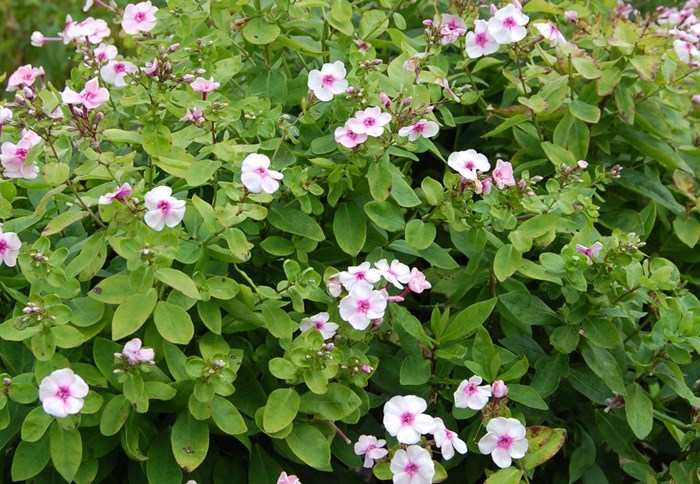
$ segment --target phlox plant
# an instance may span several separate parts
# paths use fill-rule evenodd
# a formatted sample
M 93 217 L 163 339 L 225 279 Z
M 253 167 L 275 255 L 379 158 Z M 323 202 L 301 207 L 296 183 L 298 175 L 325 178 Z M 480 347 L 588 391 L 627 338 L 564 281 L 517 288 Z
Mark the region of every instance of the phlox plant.
M 34 482 L 291 483 L 392 481 L 396 484 L 562 482 L 697 482 L 700 478 L 700 312 L 697 244 L 700 239 L 699 134 L 700 9 L 697 1 L 641 12 L 621 0 L 508 2 L 380 0 L 149 1 L 87 0 L 81 9 L 61 4 L 61 28 L 27 34 L 21 49 L 62 54 L 43 65 L 24 63 L 0 75 L 5 94 L 0 104 L 0 439 L 3 479 Z

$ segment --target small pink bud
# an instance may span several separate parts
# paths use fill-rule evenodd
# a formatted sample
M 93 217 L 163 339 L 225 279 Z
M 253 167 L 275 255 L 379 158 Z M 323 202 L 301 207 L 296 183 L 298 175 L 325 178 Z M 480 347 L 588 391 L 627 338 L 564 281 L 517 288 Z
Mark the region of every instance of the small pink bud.
M 433 21 L 430 19 L 426 19 L 422 22 L 424 26 L 429 27 L 433 25 Z
M 578 15 L 576 11 L 565 11 L 564 16 L 567 21 L 574 22 L 578 19 L 577 18 Z
M 170 46 L 168 50 L 172 53 L 176 52 L 180 47 L 180 45 L 179 43 L 175 43 Z
M 373 62 L 374 65 L 377 66 L 381 65 L 384 62 L 380 59 L 375 59 Z
M 692 96 L 691 101 L 694 104 L 700 104 L 700 94 L 697 94 Z
M 182 81 L 187 83 L 191 83 L 195 78 L 195 76 L 191 74 L 186 74 L 182 77 Z
M 412 103 L 413 99 L 412 97 L 409 97 L 404 100 L 404 105 L 408 106 L 409 105 Z
M 98 112 L 95 116 L 95 121 L 98 122 L 102 121 L 104 118 L 104 113 L 100 112 Z
M 491 387 L 492 395 L 496 398 L 502 398 L 506 396 L 508 392 L 508 388 L 502 380 L 497 380 L 492 383 Z
M 380 94 L 380 101 L 383 106 L 388 107 L 391 105 L 391 101 L 387 95 L 383 92 L 381 93 Z
M 490 6 L 490 12 L 491 16 L 495 16 L 495 15 L 498 11 L 498 9 L 496 5 L 492 4 Z
M 196 74 L 201 75 L 205 73 L 206 71 L 206 70 L 202 68 L 198 68 L 195 72 Z
M 360 370 L 367 374 L 370 374 L 372 371 L 372 367 L 368 365 L 364 364 L 360 366 Z
M 346 89 L 346 93 L 350 94 L 354 94 L 356 91 L 357 90 L 353 87 L 351 86 Z
M 582 169 L 586 169 L 589 165 L 589 164 L 587 161 L 583 160 L 579 160 L 577 163 L 578 168 Z

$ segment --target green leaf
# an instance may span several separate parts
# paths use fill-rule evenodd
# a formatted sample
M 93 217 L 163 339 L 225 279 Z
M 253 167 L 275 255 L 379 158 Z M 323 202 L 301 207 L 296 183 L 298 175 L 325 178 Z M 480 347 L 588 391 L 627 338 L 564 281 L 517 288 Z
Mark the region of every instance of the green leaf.
M 606 319 L 597 319 L 593 320 L 587 319 L 582 324 L 582 328 L 584 332 L 584 336 L 595 345 L 603 348 L 610 349 L 616 346 L 621 340 L 620 332 L 616 325 L 613 322 Z
M 516 384 L 509 384 L 508 398 L 516 402 L 524 405 L 528 407 L 540 410 L 549 410 L 548 406 L 536 390 L 532 387 Z
M 333 230 L 337 243 L 344 252 L 354 257 L 358 255 L 365 243 L 366 239 L 366 226 L 364 213 L 359 209 L 355 203 L 347 202 L 338 206 L 336 210 L 333 222 Z
M 574 67 L 579 74 L 586 79 L 592 80 L 601 77 L 602 73 L 600 69 L 591 58 L 587 57 L 575 57 L 571 59 L 571 60 Z
M 517 271 L 520 266 L 522 258 L 522 254 L 511 244 L 507 244 L 498 249 L 495 255 L 493 268 L 494 274 L 499 281 L 504 281 Z
M 700 239 L 700 223 L 693 215 L 682 214 L 674 219 L 673 224 L 674 231 L 677 237 L 686 245 L 691 248 L 695 247 L 695 246 Z
M 71 482 L 79 469 L 82 459 L 82 442 L 80 433 L 77 429 L 69 430 L 63 429 L 57 422 L 52 425 L 50 432 L 50 454 L 51 460 L 56 470 L 66 481 Z
M 540 298 L 531 295 L 528 291 L 523 290 L 519 290 L 502 294 L 498 296 L 499 310 L 504 312 L 505 315 L 514 320 L 530 326 L 557 324 L 561 321 L 560 317 L 545 303 Z
M 248 484 L 273 484 L 277 483 L 278 478 L 283 470 L 275 459 L 268 455 L 259 444 L 254 444 L 251 453 L 250 459 Z
M 141 134 L 137 132 L 131 130 L 111 129 L 105 129 L 102 133 L 103 137 L 107 140 L 120 143 L 137 144 L 141 144 L 142 140 Z
M 117 309 L 114 314 L 112 321 L 112 339 L 117 340 L 121 339 L 137 331 L 145 322 L 151 314 L 156 305 L 158 297 L 155 289 L 151 288 L 144 294 L 134 294 L 124 301 Z
M 102 413 L 99 426 L 102 435 L 109 436 L 117 434 L 127 420 L 131 412 L 131 403 L 122 395 L 117 395 L 106 404 Z
M 155 307 L 154 317 L 154 321 L 160 335 L 166 340 L 176 344 L 188 344 L 194 335 L 194 327 L 190 315 L 180 306 L 164 301 L 159 301 Z
M 675 214 L 680 214 L 684 212 L 684 207 L 676 201 L 670 190 L 665 186 L 661 182 L 658 178 L 638 172 L 628 168 L 624 168 L 621 176 L 617 183 L 634 192 L 652 200 L 668 209 Z M 635 147 L 643 151 L 639 145 L 630 140 Z
M 381 202 L 377 201 L 368 202 L 364 207 L 365 212 L 370 219 L 378 226 L 390 232 L 395 232 L 404 228 L 404 219 L 400 208 L 393 200 L 386 200 Z
M 420 356 L 409 356 L 403 360 L 400 370 L 400 381 L 401 385 L 424 385 L 430 380 L 431 372 L 431 368 L 430 361 Z
M 73 209 L 62 213 L 51 219 L 44 229 L 41 234 L 44 237 L 58 233 L 74 223 L 88 216 L 88 211 L 81 211 L 77 209 Z
M 280 34 L 280 28 L 275 24 L 265 21 L 263 18 L 259 17 L 251 20 L 244 26 L 242 32 L 245 39 L 249 42 L 256 45 L 264 45 L 272 43 Z
M 622 71 L 615 66 L 609 66 L 602 71 L 602 76 L 596 80 L 596 91 L 599 96 L 608 96 L 616 89 L 622 77 Z
M 528 441 L 528 451 L 520 462 L 525 470 L 531 470 L 548 461 L 557 454 L 565 442 L 567 434 L 565 429 L 559 428 L 552 428 L 540 426 L 531 426 L 527 428 L 526 437 Z
M 325 236 L 321 227 L 314 219 L 298 210 L 288 207 L 270 207 L 267 219 L 271 225 L 284 232 L 302 236 L 318 242 L 325 240 Z
M 600 378 L 601 378 L 610 389 L 624 395 L 625 387 L 621 369 L 613 356 L 609 351 L 589 343 L 584 340 L 581 345 L 581 353 L 588 367 Z
M 215 424 L 224 432 L 230 435 L 237 435 L 244 434 L 247 430 L 246 424 L 236 407 L 228 400 L 220 396 L 216 395 L 212 401 L 212 418 Z
M 593 124 L 598 122 L 600 118 L 601 114 L 600 110 L 597 106 L 593 106 L 577 99 L 569 104 L 569 109 L 572 115 L 581 120 L 585 122 Z
M 157 126 L 150 125 L 144 127 L 141 136 L 141 143 L 146 153 L 154 157 L 163 157 L 170 153 L 172 146 L 172 137 L 170 132 L 166 126 L 161 125 Z
M 201 297 L 196 285 L 190 277 L 184 273 L 178 270 L 170 268 L 161 268 L 156 270 L 154 274 L 155 278 L 180 292 L 190 298 L 199 300 Z
M 331 4 L 330 16 L 327 17 L 327 20 L 331 26 L 348 36 L 352 36 L 354 29 L 351 21 L 352 15 L 352 8 L 350 3 L 346 0 L 333 0 Z
M 392 174 L 392 184 L 390 194 L 393 199 L 402 207 L 415 207 L 420 205 L 421 201 L 407 182 L 402 172 L 393 165 L 390 165 L 390 170 Z
M 436 236 L 436 229 L 434 225 L 430 223 L 426 223 L 415 218 L 406 224 L 405 233 L 406 242 L 413 248 L 418 251 L 426 249 L 432 244 Z
M 652 430 L 653 424 L 653 405 L 651 400 L 644 391 L 640 385 L 635 382 L 627 386 L 627 392 L 625 396 L 625 412 L 627 420 L 636 437 L 641 440 L 646 438 Z
M 524 471 L 515 467 L 511 467 L 502 469 L 490 475 L 484 482 L 484 484 L 519 484 Z
M 327 470 L 330 466 L 330 456 L 331 458 L 330 446 L 324 434 L 315 426 L 309 423 L 303 422 L 298 422 L 294 426 L 291 432 L 285 439 L 293 453 L 298 457 L 306 464 L 316 469 Z
M 266 404 L 264 408 L 263 419 L 263 430 L 267 433 L 274 433 L 280 431 L 292 423 L 298 412 L 300 404 L 300 397 L 298 393 L 292 389 L 286 389 L 280 388 L 273 391 L 269 396 Z
M 327 392 L 321 395 L 311 392 L 307 392 L 302 395 L 300 401 L 299 412 L 310 415 L 317 419 L 329 420 L 333 421 L 342 419 L 348 416 L 362 405 L 362 401 L 354 392 L 344 385 L 339 383 L 331 382 L 328 386 Z
M 647 156 L 651 159 L 657 162 L 667 170 L 679 169 L 688 172 L 693 172 L 683 158 L 665 141 L 658 138 L 644 129 L 637 127 L 621 126 L 616 132 L 630 144 L 632 148 Z M 624 183 L 626 179 L 630 179 L 630 173 L 637 173 L 634 179 L 640 179 L 645 176 L 640 173 L 625 169 L 622 172 L 622 177 L 619 183 Z M 664 199 L 673 207 L 663 204 L 675 213 L 681 213 L 682 207 L 674 199 L 672 203 L 664 194 Z M 659 192 L 658 185 L 655 180 L 648 178 L 654 182 L 654 186 L 655 192 Z M 639 188 L 640 193 L 647 189 L 645 185 Z M 652 193 L 648 196 L 652 199 Z M 627 188 L 634 189 L 628 185 Z
M 148 459 L 146 462 L 146 473 L 148 477 L 148 483 L 155 484 L 169 482 L 182 482 L 182 472 L 171 451 L 170 436 L 169 430 L 166 430 L 153 439 L 152 443 L 148 451 Z
M 47 465 L 51 457 L 49 445 L 50 445 L 50 440 L 48 435 L 43 435 L 42 439 L 35 441 L 20 441 L 15 450 L 12 460 L 11 475 L 14 482 L 26 481 L 40 473 Z M 54 419 L 50 417 L 52 422 Z
M 23 441 L 30 442 L 35 442 L 42 438 L 45 435 L 46 431 L 54 420 L 54 418 L 46 413 L 44 411 L 42 407 L 38 407 L 30 411 L 23 421 L 21 431 L 21 437 Z
M 209 431 L 207 422 L 196 420 L 188 411 L 182 411 L 178 417 L 173 427 L 171 435 L 171 445 L 175 459 L 185 473 L 189 473 L 196 469 L 204 460 L 207 454 L 209 445 Z
M 456 315 L 453 319 L 440 334 L 436 335 L 439 341 L 441 346 L 445 346 L 449 343 L 458 341 L 466 338 L 486 321 L 492 312 L 497 302 L 497 298 L 492 298 L 485 301 L 478 302 L 471 305 Z
M 563 165 L 569 167 L 575 166 L 577 161 L 571 152 L 562 147 L 547 141 L 541 144 L 542 148 L 550 161 L 556 166 L 559 167 Z

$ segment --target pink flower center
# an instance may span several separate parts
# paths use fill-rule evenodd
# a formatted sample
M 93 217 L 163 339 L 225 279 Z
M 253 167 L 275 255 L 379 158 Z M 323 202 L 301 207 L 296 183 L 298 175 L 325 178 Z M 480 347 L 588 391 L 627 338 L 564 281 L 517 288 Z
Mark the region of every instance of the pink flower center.
M 161 211 L 163 214 L 167 214 L 171 209 L 171 204 L 166 200 L 160 200 L 157 205 L 157 209 Z
M 134 16 L 134 20 L 139 23 L 145 21 L 146 19 L 146 14 L 143 12 L 139 12 Z
M 414 420 L 414 416 L 412 413 L 406 412 L 401 416 L 401 421 L 403 426 L 408 426 L 412 425 Z
M 376 122 L 375 118 L 369 117 L 363 121 L 363 124 L 367 127 L 375 126 Z
M 121 63 L 115 63 L 113 67 L 115 72 L 118 73 L 122 73 L 126 71 L 126 67 L 125 64 L 120 62 Z
M 370 444 L 367 448 L 366 453 L 368 453 L 378 447 L 374 444 Z
M 66 387 L 59 387 L 58 391 L 57 391 L 55 396 L 65 401 L 65 400 L 71 396 L 71 393 L 70 388 Z
M 410 462 L 405 466 L 404 471 L 406 473 L 412 476 L 418 472 L 419 468 L 419 466 L 413 462 L 408 461 Z
M 84 100 L 91 101 L 96 95 L 96 93 L 91 91 L 89 91 L 85 90 L 81 92 L 80 95 Z
M 471 170 L 475 169 L 475 165 L 473 161 L 469 160 L 464 162 L 464 168 L 470 170 Z
M 470 396 L 477 392 L 477 387 L 475 384 L 471 383 L 464 388 L 464 393 L 468 396 Z
M 369 301 L 367 300 L 362 300 L 357 302 L 357 309 L 359 313 L 365 314 L 369 311 L 370 307 Z
M 15 154 L 15 156 L 19 158 L 23 161 L 25 160 L 27 154 L 27 150 L 23 148 L 17 148 Z
M 315 328 L 319 330 L 323 329 L 324 325 L 324 323 L 320 321 L 315 321 L 314 324 Z
M 511 29 L 517 26 L 517 24 L 513 18 L 514 17 L 507 17 L 507 18 L 503 20 L 503 26 L 508 29 Z
M 0 255 L 4 255 L 5 251 L 6 251 L 8 246 L 7 242 L 3 239 L 0 239 Z
M 27 81 L 29 81 L 33 80 L 33 76 L 32 73 L 27 73 L 23 75 L 23 79 Z
M 486 33 L 478 33 L 475 38 L 475 42 L 479 47 L 484 48 L 488 41 L 488 39 Z
M 425 127 L 425 123 L 417 123 L 417 124 L 413 126 L 413 132 L 419 133 L 419 134 L 423 132 Z
M 363 271 L 360 271 L 355 273 L 355 278 L 359 281 L 365 280 L 365 275 L 367 274 Z
M 266 169 L 262 167 L 260 167 L 254 170 L 254 172 L 258 174 L 261 178 L 267 177 L 268 175 L 268 173 Z
M 332 75 L 325 75 L 322 80 L 322 86 L 325 87 L 332 87 L 335 82 L 335 77 Z
M 513 442 L 513 439 L 508 435 L 502 435 L 498 440 L 497 445 L 499 448 L 506 449 L 506 450 L 510 448 Z

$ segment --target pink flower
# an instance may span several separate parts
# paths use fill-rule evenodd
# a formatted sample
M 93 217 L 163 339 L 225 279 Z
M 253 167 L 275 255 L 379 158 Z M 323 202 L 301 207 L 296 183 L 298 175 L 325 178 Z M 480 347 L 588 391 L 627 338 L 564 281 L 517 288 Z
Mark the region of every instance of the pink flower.
M 692 96 L 691 101 L 694 104 L 700 104 L 700 94 L 697 94 Z
M 89 16 L 88 18 L 77 24 L 74 31 L 75 35 L 73 39 L 78 43 L 82 43 L 87 38 L 88 42 L 92 44 L 99 44 L 102 40 L 110 35 L 110 30 L 106 22 L 101 19 L 95 19 Z
M 547 23 L 534 23 L 533 25 L 541 34 L 544 38 L 550 41 L 550 45 L 553 47 L 559 44 L 567 44 L 567 41 L 558 29 L 554 24 L 549 22 Z
M 382 135 L 384 131 L 384 126 L 390 122 L 393 117 L 388 113 L 382 113 L 380 108 L 375 106 L 357 112 L 354 118 L 349 119 L 345 126 L 357 134 L 362 134 L 374 137 L 378 137 Z
M 102 205 L 106 205 L 111 204 L 115 200 L 123 201 L 132 194 L 132 188 L 128 183 L 124 183 L 113 192 L 100 196 L 98 200 L 98 204 Z
M 140 68 L 144 73 L 150 77 L 156 77 L 158 74 L 159 67 L 159 63 L 157 58 L 154 58 L 152 62 L 147 62 L 145 63 L 145 67 Z
M 340 282 L 340 272 L 329 277 L 326 284 L 327 290 L 329 294 L 333 297 L 337 297 L 341 294 L 342 290 L 342 286 Z
M 377 269 L 371 268 L 369 262 L 364 262 L 358 266 L 352 266 L 348 268 L 348 270 L 340 273 L 339 278 L 342 285 L 349 291 L 356 284 L 362 282 L 373 284 L 377 282 L 382 278 L 381 274 Z
M 368 435 L 361 435 L 358 440 L 354 445 L 354 451 L 356 455 L 365 457 L 363 467 L 368 468 L 372 468 L 375 460 L 384 458 L 388 453 L 387 449 L 383 448 L 386 444 L 385 439 L 378 439 L 374 436 Z
M 525 15 L 512 4 L 507 5 L 507 6 L 496 11 L 495 15 L 488 21 L 488 33 L 500 44 L 508 44 L 520 41 L 527 35 L 527 31 L 525 27 L 529 21 L 529 17 Z
M 436 446 L 440 448 L 442 454 L 445 460 L 450 460 L 455 454 L 455 450 L 461 454 L 467 454 L 467 447 L 465 442 L 454 432 L 447 429 L 442 419 L 440 418 L 434 418 L 435 426 L 433 432 Z
M 301 482 L 299 478 L 295 475 L 287 475 L 287 473 L 286 472 L 282 472 L 279 477 L 277 483 L 278 484 L 301 484 Z
M 389 264 L 385 258 L 376 262 L 375 266 L 387 282 L 392 284 L 399 289 L 403 289 L 403 284 L 407 283 L 411 280 L 410 268 L 406 265 L 395 259 Z
M 112 84 L 118 87 L 123 87 L 127 85 L 125 78 L 127 74 L 133 74 L 139 71 L 138 70 L 137 66 L 130 62 L 124 61 L 118 61 L 110 60 L 107 65 L 103 66 L 100 70 L 100 74 L 103 80 L 109 84 Z
M 356 134 L 350 129 L 346 126 L 336 128 L 334 133 L 335 137 L 335 141 L 339 143 L 348 148 L 354 148 L 359 145 L 365 142 L 368 138 L 368 134 Z
M 33 147 L 37 145 L 41 142 L 41 139 L 37 133 L 30 129 L 24 128 L 21 132 L 22 140 L 29 142 L 30 146 Z
M 28 64 L 20 67 L 9 77 L 7 91 L 14 91 L 20 88 L 31 86 L 33 85 L 37 77 L 43 77 L 45 73 L 42 67 L 35 68 L 30 64 Z
M 600 242 L 596 242 L 589 247 L 578 244 L 575 245 L 577 251 L 581 254 L 586 255 L 590 259 L 598 257 L 604 245 Z
M 154 350 L 150 348 L 142 348 L 142 341 L 138 338 L 134 338 L 125 344 L 122 353 L 114 353 L 115 358 L 125 360 L 130 365 L 135 366 L 141 363 L 153 363 L 155 355 Z
M 179 121 L 188 121 L 198 126 L 202 126 L 201 125 L 205 119 L 202 110 L 198 108 L 194 108 L 193 110 L 187 109 L 185 115 Z
M 497 380 L 492 383 L 491 388 L 492 395 L 496 398 L 500 399 L 506 396 L 508 392 L 508 388 L 502 380 Z
M 431 484 L 435 475 L 435 465 L 429 452 L 425 449 L 416 445 L 412 445 L 407 448 L 397 450 L 392 459 L 390 465 L 390 469 L 393 474 L 393 480 L 394 484 Z
M 412 125 L 401 128 L 398 132 L 399 136 L 408 137 L 409 141 L 415 141 L 422 136 L 428 138 L 435 136 L 439 130 L 437 123 L 423 119 Z
M 570 22 L 574 22 L 577 20 L 578 14 L 576 11 L 569 10 L 564 12 L 564 16 L 566 20 Z
M 634 12 L 634 8 L 629 4 L 621 0 L 617 0 L 617 3 L 613 10 L 615 14 L 623 18 L 628 18 L 630 14 Z
M 363 330 L 367 328 L 372 320 L 382 318 L 384 314 L 387 304 L 386 298 L 378 291 L 374 290 L 370 284 L 362 282 L 353 286 L 348 295 L 343 298 L 340 303 L 339 308 L 340 315 L 343 320 L 349 322 L 356 330 Z
M 696 58 L 700 57 L 700 52 L 694 45 L 689 42 L 678 39 L 673 40 L 673 47 L 679 58 L 683 63 L 690 64 L 691 58 Z
M 1 125 L 11 120 L 13 116 L 12 111 L 8 108 L 4 107 L 0 107 L 0 125 Z
M 345 78 L 346 74 L 346 69 L 342 61 L 337 61 L 333 63 L 327 63 L 323 65 L 320 71 L 316 69 L 311 70 L 308 75 L 307 85 L 313 92 L 315 97 L 321 101 L 330 101 L 336 95 L 344 93 L 348 87 L 348 82 Z
M 31 45 L 35 47 L 43 47 L 45 41 L 45 37 L 42 33 L 38 31 L 34 31 L 31 35 L 30 40 Z
M 82 378 L 74 373 L 69 367 L 64 369 L 56 370 L 42 380 L 39 386 L 39 398 L 46 413 L 54 417 L 60 418 L 79 413 L 84 404 L 83 400 L 88 394 L 88 386 Z
M 467 151 L 454 152 L 448 156 L 448 165 L 456 171 L 463 177 L 469 180 L 477 180 L 477 172 L 485 172 L 490 169 L 490 165 L 485 155 L 479 153 L 472 149 L 465 150 Z
M 313 328 L 319 331 L 324 339 L 327 340 L 334 336 L 339 326 L 335 323 L 329 321 L 329 313 L 323 312 L 309 318 L 302 318 L 299 329 L 303 332 Z
M 411 270 L 410 274 L 410 278 L 408 282 L 409 289 L 413 292 L 418 294 L 432 287 L 431 283 L 427 281 L 424 274 L 418 269 L 414 267 Z
M 109 91 L 105 88 L 100 88 L 98 78 L 96 77 L 86 83 L 84 88 L 79 94 L 68 87 L 66 87 L 62 93 L 62 100 L 64 104 L 83 105 L 87 110 L 99 107 L 109 99 Z
M 102 43 L 92 51 L 96 61 L 100 64 L 102 64 L 113 59 L 117 56 L 118 52 L 116 47 L 112 45 L 107 45 Z
M 464 35 L 466 32 L 466 25 L 463 19 L 456 15 L 444 14 L 443 13 L 440 27 L 441 41 L 441 45 L 446 45 L 454 42 L 458 40 L 460 36 Z
M 186 202 L 172 197 L 172 189 L 167 186 L 159 186 L 151 190 L 145 194 L 144 199 L 145 205 L 148 211 L 145 215 L 145 222 L 148 226 L 157 231 L 161 231 L 166 224 L 169 227 L 173 227 L 180 223 L 184 216 L 186 208 Z
M 491 191 L 493 185 L 493 181 L 492 177 L 488 176 L 480 180 L 475 180 L 475 184 L 477 189 L 481 188 L 480 189 L 481 193 L 488 195 Z M 475 190 L 477 194 L 480 191 Z M 480 183 L 480 188 L 479 186 Z
M 198 92 L 202 93 L 202 99 L 206 101 L 207 93 L 214 91 L 220 87 L 220 83 L 215 82 L 213 76 L 208 80 L 201 77 L 197 77 L 197 78 L 189 84 L 193 88 L 194 92 Z
M 29 151 L 34 145 L 29 139 L 22 139 L 16 144 L 8 142 L 3 143 L 0 149 L 0 163 L 4 169 L 4 176 L 8 178 L 15 178 L 32 179 L 36 178 L 39 170 L 35 163 L 25 164 L 26 158 Z
M 478 19 L 474 21 L 475 27 L 473 32 L 468 32 L 466 35 L 466 51 L 469 58 L 476 58 L 494 53 L 498 51 L 500 44 L 488 33 L 488 22 L 484 20 Z
M 12 232 L 2 232 L 2 224 L 0 224 L 0 263 L 5 262 L 3 263 L 9 267 L 15 267 L 19 251 L 22 244 L 16 233 Z
M 501 468 L 505 468 L 510 467 L 513 458 L 518 459 L 523 457 L 526 453 L 528 449 L 528 442 L 526 438 L 526 429 L 518 420 L 513 418 L 498 417 L 489 421 L 486 427 L 487 434 L 482 437 L 478 443 L 479 451 L 485 455 L 490 454 L 495 464 Z
M 420 439 L 421 435 L 431 433 L 434 427 L 434 421 L 433 417 L 423 413 L 427 408 L 427 403 L 424 399 L 414 395 L 409 395 L 405 396 L 395 396 L 385 403 L 383 411 L 384 413 L 383 424 L 389 434 L 396 437 L 400 444 L 416 444 Z
M 481 377 L 475 375 L 468 380 L 463 380 L 454 394 L 455 403 L 455 407 L 460 408 L 469 408 L 475 410 L 480 410 L 485 407 L 491 394 L 491 386 L 487 385 L 479 386 L 483 381 Z
M 496 164 L 496 166 L 492 173 L 493 179 L 499 189 L 502 189 L 506 186 L 515 186 L 515 180 L 513 176 L 513 169 L 511 163 L 503 161 L 499 159 Z
M 589 165 L 589 163 L 585 160 L 578 160 L 577 165 L 578 168 L 581 169 L 586 169 Z
M 130 35 L 134 35 L 140 32 L 147 32 L 151 30 L 155 27 L 157 20 L 154 14 L 158 11 L 158 7 L 152 6 L 151 1 L 147 1 L 136 4 L 129 4 L 125 8 L 121 24 L 125 32 Z
M 253 193 L 259 193 L 263 192 L 271 194 L 277 191 L 280 185 L 278 181 L 283 179 L 283 174 L 277 171 L 269 169 L 270 164 L 270 160 L 266 155 L 254 153 L 249 155 L 243 160 L 242 167 L 241 180 L 246 189 Z

